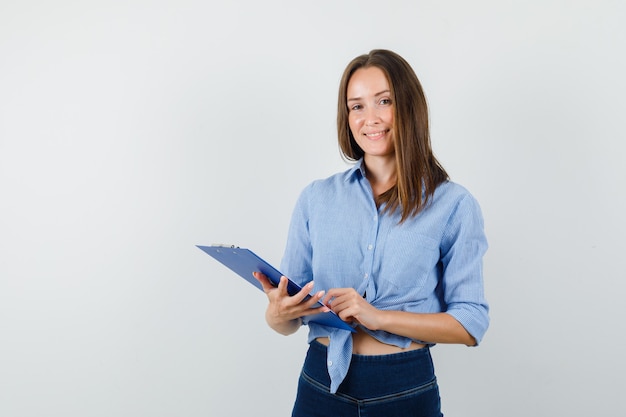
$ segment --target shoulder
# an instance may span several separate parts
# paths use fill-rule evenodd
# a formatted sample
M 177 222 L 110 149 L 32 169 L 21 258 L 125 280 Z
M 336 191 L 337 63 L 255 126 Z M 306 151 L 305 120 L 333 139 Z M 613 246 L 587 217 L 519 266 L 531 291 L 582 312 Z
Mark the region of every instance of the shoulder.
M 433 197 L 433 203 L 436 203 L 456 206 L 460 204 L 467 205 L 477 205 L 478 203 L 476 199 L 466 187 L 452 181 L 445 181 L 436 188 Z
M 442 247 L 446 248 L 452 247 L 455 243 L 470 241 L 479 246 L 476 247 L 486 247 L 486 242 L 484 234 L 484 221 L 481 208 L 477 200 L 468 189 L 454 182 L 448 181 L 439 186 L 436 190 L 432 203 L 432 208 L 440 213 L 443 226 Z
M 445 218 L 448 223 L 464 222 L 468 221 L 480 225 L 483 223 L 482 212 L 479 202 L 467 188 L 457 183 L 450 181 L 446 181 L 438 186 L 433 196 L 429 209 L 440 213 Z
M 438 185 L 435 191 L 435 195 L 446 196 L 444 197 L 453 198 L 457 197 L 472 196 L 468 189 L 461 185 L 455 182 L 447 180 Z
M 315 180 L 308 184 L 302 191 L 302 195 L 307 197 L 326 196 L 330 193 L 336 192 L 349 187 L 359 172 L 358 166 L 354 166 L 344 171 L 337 173 L 325 178 Z

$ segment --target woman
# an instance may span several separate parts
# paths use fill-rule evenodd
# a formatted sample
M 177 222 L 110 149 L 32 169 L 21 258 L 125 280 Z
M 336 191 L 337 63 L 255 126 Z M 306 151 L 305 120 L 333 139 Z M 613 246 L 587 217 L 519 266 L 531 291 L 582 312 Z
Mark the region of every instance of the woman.
M 374 49 L 368 54 L 357 57 L 347 67 L 340 82 L 338 108 L 338 138 L 343 157 L 356 163 L 351 169 L 311 184 L 303 191 L 294 210 L 281 270 L 304 288 L 299 294 L 288 297 L 285 278 L 274 288 L 262 274 L 256 274 L 269 298 L 266 319 L 271 328 L 284 335 L 296 332 L 309 315 L 331 310 L 356 328 L 354 333 L 309 322 L 309 348 L 300 378 L 293 416 L 441 416 L 439 393 L 429 349 L 436 343 L 454 343 L 476 346 L 489 325 L 488 306 L 483 294 L 482 259 L 487 247 L 480 208 L 468 191 L 449 180 L 446 172 L 434 156 L 430 145 L 427 104 L 420 84 L 410 65 L 395 52 Z M 313 307 L 319 300 L 324 307 Z M 316 292 L 305 301 L 315 286 Z

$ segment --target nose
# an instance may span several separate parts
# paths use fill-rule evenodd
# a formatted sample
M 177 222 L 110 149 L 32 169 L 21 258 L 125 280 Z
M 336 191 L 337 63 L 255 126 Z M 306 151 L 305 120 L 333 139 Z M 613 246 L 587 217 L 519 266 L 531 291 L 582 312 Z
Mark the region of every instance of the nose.
M 365 124 L 369 126 L 377 124 L 380 122 L 380 118 L 378 109 L 374 106 L 370 107 L 368 107 L 366 112 L 365 119 Z

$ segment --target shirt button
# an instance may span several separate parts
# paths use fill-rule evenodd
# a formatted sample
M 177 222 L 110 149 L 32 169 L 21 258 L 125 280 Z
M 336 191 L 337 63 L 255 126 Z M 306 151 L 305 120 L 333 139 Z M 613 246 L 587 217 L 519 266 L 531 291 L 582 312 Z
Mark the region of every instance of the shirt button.
M 328 366 L 332 366 L 333 364 L 334 363 L 330 360 L 327 362 Z
M 367 274 L 369 273 L 365 273 L 363 277 L 365 278 L 363 279 L 367 279 L 369 275 Z
M 368 245 L 368 250 L 372 250 L 373 249 L 373 245 L 369 244 L 371 245 Z

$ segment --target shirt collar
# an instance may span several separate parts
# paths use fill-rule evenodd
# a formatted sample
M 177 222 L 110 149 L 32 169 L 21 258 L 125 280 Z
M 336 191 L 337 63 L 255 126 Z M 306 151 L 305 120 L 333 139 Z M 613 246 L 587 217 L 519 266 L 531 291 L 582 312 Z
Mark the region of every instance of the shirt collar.
M 345 176 L 346 183 L 354 178 L 357 178 L 357 173 L 360 174 L 360 178 L 365 178 L 366 176 L 364 163 L 363 158 L 360 158 L 350 170 L 348 170 L 348 175 Z

